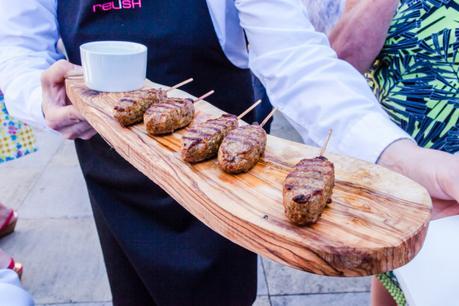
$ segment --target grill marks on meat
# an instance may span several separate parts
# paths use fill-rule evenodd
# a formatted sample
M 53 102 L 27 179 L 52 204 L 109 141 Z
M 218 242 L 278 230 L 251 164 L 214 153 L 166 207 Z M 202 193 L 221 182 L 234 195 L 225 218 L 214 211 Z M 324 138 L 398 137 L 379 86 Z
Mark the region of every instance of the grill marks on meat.
M 127 93 L 117 101 L 117 103 L 114 108 L 114 118 L 124 127 L 135 124 L 142 121 L 145 112 L 152 104 L 157 103 L 162 99 L 167 98 L 166 92 L 162 90 L 152 89 L 143 89 Z
M 213 157 L 217 154 L 220 145 L 227 134 L 238 126 L 238 120 L 237 116 L 230 114 L 225 114 L 215 119 L 211 119 L 199 124 L 194 127 L 187 130 L 182 139 L 182 146 L 181 155 L 183 160 L 191 163 L 195 163 L 209 159 Z
M 290 172 L 284 182 L 283 191 L 283 202 L 286 215 L 291 222 L 298 225 L 308 225 L 316 222 L 325 208 L 327 204 L 331 202 L 331 197 L 335 182 L 334 165 L 329 160 L 322 156 L 311 159 L 304 159 L 299 162 L 291 173 Z
M 159 135 L 171 133 L 178 129 L 186 127 L 192 122 L 194 115 L 194 107 L 192 99 L 168 98 L 162 100 L 159 102 L 151 105 L 146 111 L 144 115 L 144 121 L 148 134 L 153 135 Z
M 266 133 L 262 127 L 258 125 L 249 125 L 245 126 L 239 127 L 231 131 L 224 139 L 218 151 L 218 163 L 220 168 L 227 173 L 235 174 L 245 172 L 247 172 L 254 167 L 264 153 L 266 145 L 267 137 Z

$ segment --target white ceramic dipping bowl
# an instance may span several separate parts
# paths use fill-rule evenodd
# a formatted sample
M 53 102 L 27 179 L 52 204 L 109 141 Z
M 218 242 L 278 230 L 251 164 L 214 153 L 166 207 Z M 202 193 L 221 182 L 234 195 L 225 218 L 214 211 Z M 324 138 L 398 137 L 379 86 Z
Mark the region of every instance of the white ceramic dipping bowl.
M 98 41 L 86 43 L 80 46 L 81 60 L 83 68 L 85 82 L 87 87 L 93 90 L 107 92 L 123 92 L 139 89 L 143 86 L 146 77 L 147 61 L 147 47 L 141 44 L 137 43 L 121 41 Z

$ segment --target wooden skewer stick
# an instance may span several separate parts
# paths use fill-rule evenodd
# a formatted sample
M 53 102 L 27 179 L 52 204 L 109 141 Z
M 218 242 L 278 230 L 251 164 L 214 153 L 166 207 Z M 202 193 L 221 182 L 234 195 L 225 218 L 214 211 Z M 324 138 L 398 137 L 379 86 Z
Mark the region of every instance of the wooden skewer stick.
M 211 95 L 215 93 L 215 92 L 216 91 L 212 90 L 199 97 L 194 100 L 193 103 L 195 103 L 199 101 L 203 100 Z
M 277 110 L 277 108 L 274 108 L 261 123 L 260 126 L 261 127 L 262 127 L 267 123 Z
M 252 105 L 242 113 L 238 116 L 238 119 L 241 119 L 251 111 L 263 101 L 260 99 L 258 100 Z
M 320 155 L 318 156 L 323 156 L 323 155 L 325 152 L 327 147 L 332 134 L 333 129 L 329 129 L 327 138 L 326 139 L 320 151 Z
M 194 79 L 192 78 L 190 78 L 177 84 L 173 86 L 166 90 L 166 93 L 173 90 L 178 89 L 178 88 L 187 84 L 193 81 Z

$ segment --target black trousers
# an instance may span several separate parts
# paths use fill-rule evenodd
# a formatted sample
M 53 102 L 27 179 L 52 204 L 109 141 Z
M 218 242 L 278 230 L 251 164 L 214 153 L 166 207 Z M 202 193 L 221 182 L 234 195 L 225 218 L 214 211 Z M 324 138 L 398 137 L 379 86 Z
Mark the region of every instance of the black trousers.
M 102 246 L 105 265 L 110 282 L 109 282 L 113 300 L 113 305 L 149 305 L 153 306 L 157 305 L 152 298 L 144 284 L 126 255 L 118 243 L 103 219 L 102 214 L 97 206 L 93 206 L 93 211 L 100 242 Z
M 103 253 L 110 285 L 115 306 L 131 306 L 146 305 L 175 306 L 200 305 L 244 306 L 253 304 L 256 297 L 257 281 L 257 258 L 255 254 L 236 245 L 211 230 L 190 214 L 158 187 L 134 168 L 103 142 L 99 135 L 88 141 L 76 141 L 77 151 L 88 188 L 91 203 Z

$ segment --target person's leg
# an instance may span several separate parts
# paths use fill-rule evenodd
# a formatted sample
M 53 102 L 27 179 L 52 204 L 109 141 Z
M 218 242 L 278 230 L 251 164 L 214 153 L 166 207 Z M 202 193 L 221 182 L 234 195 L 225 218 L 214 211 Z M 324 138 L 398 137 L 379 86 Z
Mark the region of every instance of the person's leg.
M 372 277 L 371 292 L 371 305 L 374 306 L 397 306 L 397 304 L 389 293 L 376 277 Z
M 154 306 L 155 304 L 152 298 L 130 262 L 106 225 L 104 220 L 97 206 L 93 204 L 93 212 L 98 234 L 102 249 L 106 268 L 111 290 L 113 302 L 113 306 L 135 306 L 139 305 Z
M 0 269 L 0 305 L 17 306 L 33 306 L 34 304 L 32 297 L 29 293 L 22 288 L 19 278 L 16 272 L 9 269 Z

